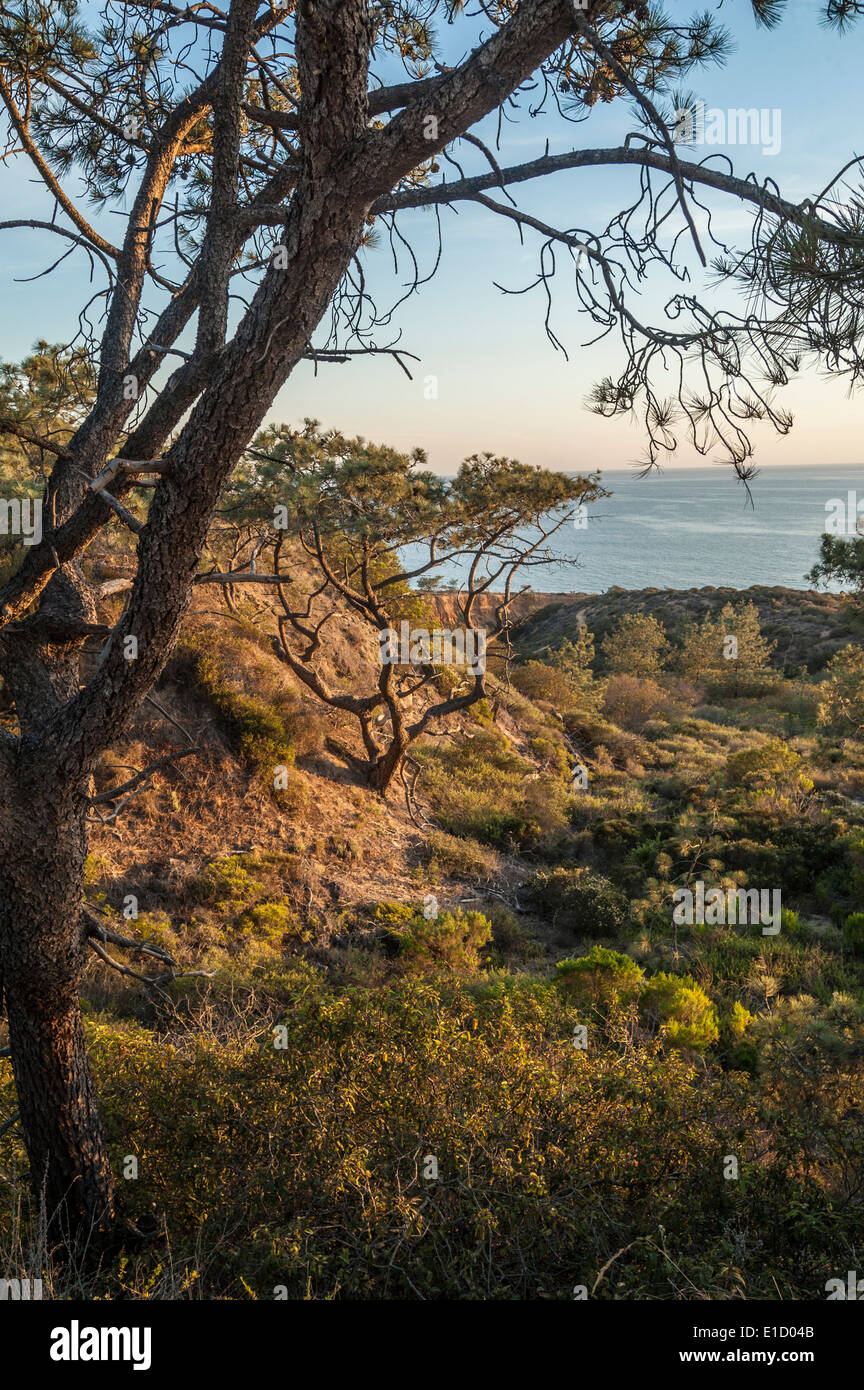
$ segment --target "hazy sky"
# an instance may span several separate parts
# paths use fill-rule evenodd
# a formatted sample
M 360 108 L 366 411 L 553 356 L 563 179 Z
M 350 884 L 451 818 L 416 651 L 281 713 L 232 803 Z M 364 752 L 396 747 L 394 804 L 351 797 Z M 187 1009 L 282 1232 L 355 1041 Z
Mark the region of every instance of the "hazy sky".
M 542 295 L 504 296 L 493 282 L 519 290 L 536 275 L 540 239 L 529 233 L 521 247 L 516 228 L 478 206 L 462 205 L 458 213 L 443 209 L 444 252 L 437 275 L 399 310 L 393 323 L 402 329 L 401 345 L 421 358 L 411 382 L 386 358 L 322 367 L 316 379 L 310 365 L 297 369 L 281 394 L 272 418 L 296 422 L 308 414 L 347 431 L 403 447 L 426 446 L 432 467 L 446 473 L 472 451 L 486 448 L 562 469 L 621 468 L 642 455 L 643 440 L 637 426 L 598 419 L 583 407 L 584 396 L 597 376 L 615 372 L 623 359 L 614 339 L 584 350 L 580 345 L 596 331 L 575 309 L 572 269 L 562 253 L 552 324 L 569 351 L 569 362 L 546 339 Z M 738 174 L 770 175 L 793 202 L 819 191 L 858 149 L 864 24 L 842 37 L 818 24 L 819 0 L 791 0 L 786 21 L 774 32 L 755 27 L 747 0 L 726 0 L 717 16 L 731 29 L 738 46 L 724 68 L 710 67 L 694 74 L 687 85 L 711 108 L 755 107 L 781 111 L 781 149 L 773 157 L 752 146 L 715 148 L 731 155 Z M 76 252 L 53 276 L 27 285 L 11 279 L 36 274 L 58 253 L 48 233 L 3 232 L 2 250 L 4 311 L 0 331 L 0 354 L 9 360 L 21 357 L 38 337 L 61 342 L 74 333 L 86 269 L 84 254 Z M 758 464 L 853 463 L 862 459 L 863 397 L 849 398 L 844 382 L 827 382 L 811 369 L 779 397 L 797 416 L 794 431 L 783 439 L 764 426 L 756 431 Z M 513 189 L 520 207 L 555 225 L 600 229 L 616 209 L 633 200 L 639 173 L 633 168 L 566 172 Z M 637 122 L 620 101 L 579 125 L 528 116 L 505 132 L 498 154 L 502 165 L 535 158 L 549 137 L 551 150 L 619 144 Z M 6 217 L 46 216 L 45 201 L 23 162 L 1 174 Z M 365 253 L 365 266 L 382 306 L 392 302 L 409 271 L 406 257 L 397 278 L 384 240 L 376 251 Z M 420 211 L 403 215 L 400 225 L 425 271 L 431 268 L 436 244 L 434 213 Z M 711 196 L 719 231 L 743 245 L 749 216 L 731 201 Z M 664 280 L 646 298 L 655 320 L 674 284 Z M 424 399 L 424 381 L 430 374 L 438 378 L 438 399 Z M 473 149 L 462 160 L 470 173 L 483 167 Z M 117 219 L 107 216 L 101 224 L 117 236 Z M 692 464 L 697 456 L 681 450 L 679 463 Z M 706 145 L 689 154 L 698 160 L 712 151 Z M 496 127 L 490 122 L 485 137 L 493 142 Z M 444 47 L 448 61 L 461 56 Z M 381 329 L 382 344 L 394 330 Z

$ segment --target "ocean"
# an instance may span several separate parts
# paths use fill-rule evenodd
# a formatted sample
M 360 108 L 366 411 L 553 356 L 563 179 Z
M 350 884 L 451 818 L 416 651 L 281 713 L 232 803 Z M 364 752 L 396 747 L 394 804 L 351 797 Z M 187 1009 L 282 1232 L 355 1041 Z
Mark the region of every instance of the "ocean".
M 752 585 L 776 585 L 800 589 L 811 587 L 804 576 L 817 560 L 820 540 L 839 501 L 847 508 L 848 493 L 857 493 L 852 503 L 852 534 L 858 499 L 864 517 L 864 465 L 789 467 L 765 466 L 750 483 L 751 501 L 729 467 L 675 469 L 641 478 L 631 470 L 601 470 L 601 479 L 612 495 L 589 508 L 585 528 L 568 524 L 554 539 L 554 550 L 570 563 L 545 564 L 521 570 L 516 589 L 529 585 L 537 592 L 603 592 L 613 585 L 628 588 L 748 587 Z M 457 587 L 468 569 L 462 563 L 445 566 L 441 573 L 442 588 Z M 417 562 L 414 548 L 402 560 Z

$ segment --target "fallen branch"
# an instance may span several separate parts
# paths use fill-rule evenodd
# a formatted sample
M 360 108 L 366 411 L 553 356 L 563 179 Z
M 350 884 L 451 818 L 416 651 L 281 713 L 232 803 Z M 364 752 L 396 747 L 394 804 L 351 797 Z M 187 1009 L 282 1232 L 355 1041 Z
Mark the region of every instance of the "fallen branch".
M 12 633 L 23 632 L 36 638 L 51 643 L 70 643 L 92 637 L 109 637 L 112 630 L 108 625 L 87 622 L 48 614 L 37 613 L 22 622 L 9 624 L 7 630 Z
M 280 584 L 286 583 L 285 576 L 273 574 L 262 574 L 252 571 L 223 573 L 215 572 L 196 576 L 193 583 L 212 583 L 224 585 L 239 583 Z
M 179 750 L 160 759 L 149 765 L 126 782 L 117 787 L 101 793 L 89 799 L 89 805 L 95 805 L 114 800 L 126 793 L 130 792 L 144 781 L 149 779 L 160 768 L 171 765 L 177 761 L 199 751 L 198 745 L 185 749 Z
M 131 578 L 117 577 L 104 581 L 99 588 L 99 598 L 105 598 L 116 593 L 126 591 L 132 588 L 134 582 Z
M 102 960 L 119 974 L 133 978 L 149 986 L 160 988 L 178 979 L 195 977 L 212 978 L 217 972 L 200 970 L 190 971 L 179 969 L 176 961 L 162 948 L 146 942 L 141 942 L 125 937 L 100 923 L 89 913 L 85 911 L 83 916 L 88 944 Z M 157 960 L 168 967 L 164 974 L 156 976 L 148 976 L 136 971 L 116 960 L 106 952 L 100 942 L 108 942 L 138 954 L 142 954 Z
M 152 695 L 145 696 L 145 701 L 151 705 L 166 719 L 178 729 L 190 745 L 194 745 L 194 740 L 192 736 L 177 719 L 156 700 Z M 191 747 L 189 751 L 194 751 Z

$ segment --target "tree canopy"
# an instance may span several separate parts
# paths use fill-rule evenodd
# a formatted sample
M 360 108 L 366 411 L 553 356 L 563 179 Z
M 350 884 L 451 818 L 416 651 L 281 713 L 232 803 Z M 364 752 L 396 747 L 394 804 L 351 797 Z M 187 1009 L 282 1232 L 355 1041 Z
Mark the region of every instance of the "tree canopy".
M 494 631 L 505 654 L 509 653 L 510 610 L 520 577 L 533 566 L 555 562 L 554 539 L 580 508 L 606 494 L 595 478 L 571 477 L 486 453 L 466 458 L 454 478 L 442 478 L 418 467 L 425 461 L 421 449 L 409 456 L 359 438 L 349 440 L 309 419 L 301 432 L 279 427 L 261 434 L 232 483 L 225 513 L 236 525 L 246 527 L 251 561 L 271 553 L 283 613 L 279 623 L 281 653 L 295 674 L 323 704 L 350 712 L 358 719 L 366 756 L 364 770 L 378 789 L 386 789 L 411 744 L 438 719 L 468 708 L 485 697 L 486 627 L 480 626 L 483 664 L 470 659 L 450 673 L 446 694 L 411 714 L 410 702 L 422 692 L 433 695 L 440 680 L 440 625 L 425 614 L 408 584 L 435 586 L 448 574 L 459 592 L 458 609 L 463 633 L 476 635 L 478 601 L 489 595 L 494 599 Z M 326 626 L 344 610 L 360 617 L 375 640 L 376 661 L 348 691 L 329 688 L 316 664 Z M 406 650 L 385 648 L 400 621 L 410 616 L 421 623 L 421 639 Z M 290 555 L 283 557 L 284 542 L 293 542 L 304 565 L 299 578 Z M 236 570 L 232 567 L 224 577 L 227 588 Z

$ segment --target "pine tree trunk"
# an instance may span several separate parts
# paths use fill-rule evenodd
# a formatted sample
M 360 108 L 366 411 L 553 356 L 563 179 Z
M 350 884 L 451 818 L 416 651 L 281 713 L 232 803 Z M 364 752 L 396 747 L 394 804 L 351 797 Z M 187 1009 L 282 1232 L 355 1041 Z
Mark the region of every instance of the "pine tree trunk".
M 368 777 L 370 787 L 382 794 L 386 793 L 394 778 L 399 770 L 409 745 L 407 739 L 394 738 L 386 752 L 371 766 Z
M 49 1236 L 82 1247 L 108 1225 L 112 1209 L 112 1183 L 85 1046 L 78 993 L 87 951 L 82 918 L 83 880 L 86 840 L 83 788 L 59 789 L 51 778 L 50 765 L 31 765 L 20 768 L 11 788 L 6 781 L 2 822 L 4 849 L 0 873 L 0 976 L 9 1028 L 13 1070 L 33 1192 L 48 1221 Z

